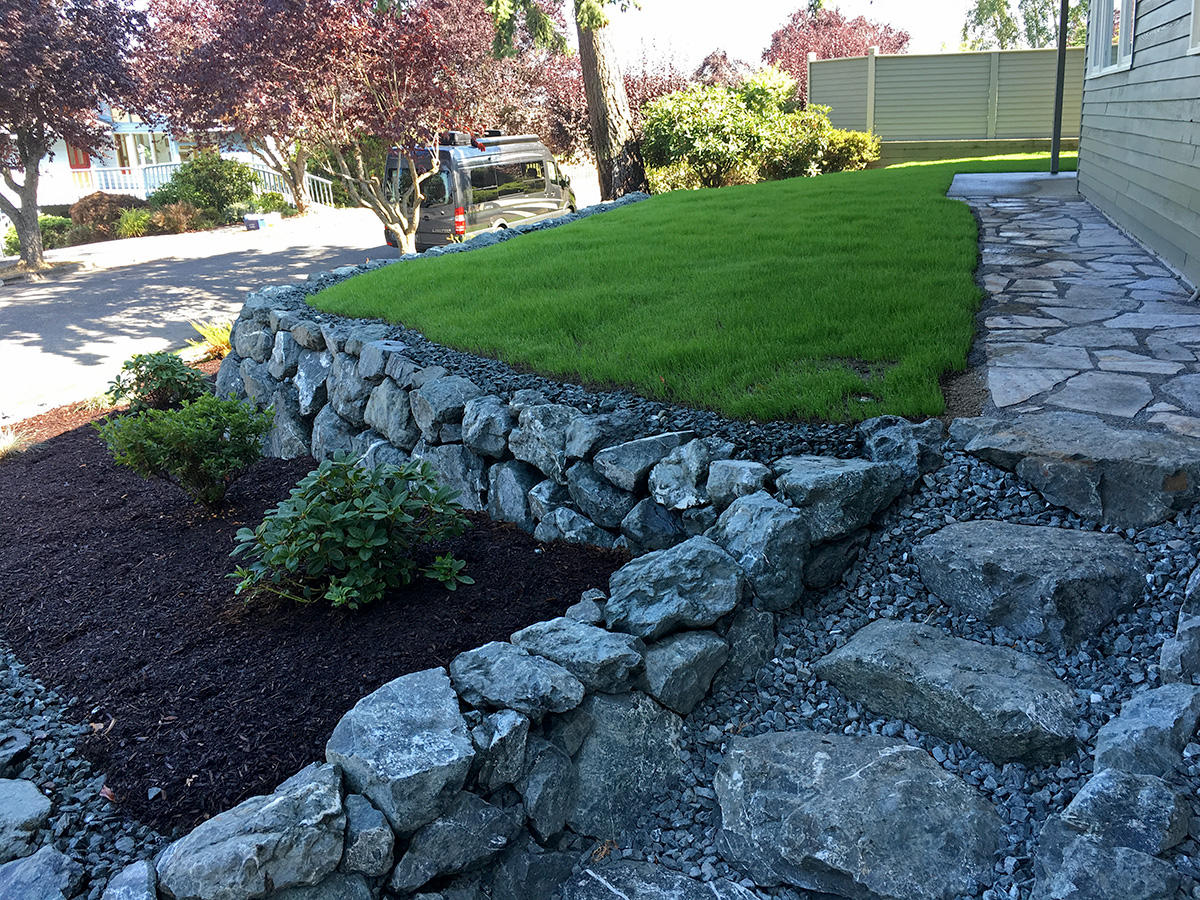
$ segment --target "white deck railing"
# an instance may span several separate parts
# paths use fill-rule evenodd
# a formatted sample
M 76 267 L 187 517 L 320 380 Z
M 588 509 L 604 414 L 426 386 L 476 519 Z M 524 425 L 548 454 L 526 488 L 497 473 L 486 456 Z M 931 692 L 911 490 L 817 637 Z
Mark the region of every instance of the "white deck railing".
M 174 172 L 180 168 L 181 162 L 141 166 L 119 167 L 95 167 L 84 170 L 71 170 L 74 186 L 83 194 L 96 191 L 126 194 L 145 199 L 158 188 L 170 180 Z M 280 173 L 261 165 L 253 164 L 249 167 L 260 176 L 260 192 L 272 191 L 280 193 L 290 202 L 294 202 L 291 191 Z M 314 205 L 333 206 L 332 181 L 308 173 L 306 180 L 310 200 Z

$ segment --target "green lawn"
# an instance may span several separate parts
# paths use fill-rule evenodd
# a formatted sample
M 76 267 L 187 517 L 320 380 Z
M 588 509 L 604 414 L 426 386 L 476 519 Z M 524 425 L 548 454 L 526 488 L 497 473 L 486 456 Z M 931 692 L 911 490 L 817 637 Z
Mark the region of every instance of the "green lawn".
M 646 396 L 712 409 L 736 418 L 853 421 L 885 413 L 913 416 L 940 414 L 944 407 L 938 376 L 964 367 L 981 292 L 972 279 L 977 260 L 977 227 L 967 205 L 944 197 L 954 173 L 1049 170 L 1047 155 L 921 164 L 703 191 L 677 192 L 471 253 L 412 261 L 350 279 L 312 298 L 319 309 L 351 316 L 384 318 L 421 331 L 435 341 L 585 384 L 628 387 Z

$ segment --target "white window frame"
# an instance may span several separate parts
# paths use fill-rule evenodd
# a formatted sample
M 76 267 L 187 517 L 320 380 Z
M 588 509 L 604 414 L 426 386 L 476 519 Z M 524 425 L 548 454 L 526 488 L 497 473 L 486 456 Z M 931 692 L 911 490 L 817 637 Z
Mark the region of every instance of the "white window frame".
M 1129 70 L 1132 63 L 1136 14 L 1136 0 L 1092 0 L 1090 7 L 1088 63 L 1088 77 Z M 1114 42 L 1108 38 L 1109 28 L 1107 24 L 1113 21 L 1114 11 L 1119 12 L 1115 62 L 1113 58 Z M 1193 0 L 1193 34 L 1195 34 L 1196 7 L 1200 6 L 1200 0 Z
M 1200 54 L 1200 0 L 1193 0 L 1191 16 L 1191 34 L 1188 55 L 1195 55 Z

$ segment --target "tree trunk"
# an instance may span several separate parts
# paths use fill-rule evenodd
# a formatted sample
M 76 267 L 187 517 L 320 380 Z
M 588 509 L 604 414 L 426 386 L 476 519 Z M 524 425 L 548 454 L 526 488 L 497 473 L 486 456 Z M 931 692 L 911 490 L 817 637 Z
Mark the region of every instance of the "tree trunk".
M 604 29 L 586 29 L 577 22 L 580 56 L 593 147 L 596 157 L 601 197 L 607 200 L 632 192 L 649 190 L 639 143 L 635 135 L 627 94 Z
M 288 162 L 287 166 L 283 171 L 291 189 L 298 214 L 304 215 L 311 211 L 312 202 L 308 192 L 307 174 L 307 165 L 309 154 L 306 149 L 298 147 Z
M 29 147 L 32 142 L 23 142 L 18 138 L 18 148 L 25 175 L 23 183 L 16 182 L 9 170 L 5 169 L 3 175 L 5 183 L 18 197 L 21 206 L 12 203 L 8 197 L 0 193 L 0 209 L 12 220 L 20 242 L 20 260 L 29 269 L 46 268 L 42 238 L 38 221 L 37 191 L 39 176 L 38 166 L 41 158 L 40 154 L 35 156 Z

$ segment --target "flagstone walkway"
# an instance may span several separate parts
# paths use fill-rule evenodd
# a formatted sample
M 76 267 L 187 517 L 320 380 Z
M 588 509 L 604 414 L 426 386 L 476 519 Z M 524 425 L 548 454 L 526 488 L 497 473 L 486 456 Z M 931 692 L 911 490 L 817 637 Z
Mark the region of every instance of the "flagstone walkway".
M 989 403 L 984 415 L 1012 415 L 1046 409 L 1062 409 L 1097 414 L 1113 425 L 1133 425 L 1200 438 L 1200 303 L 1192 301 L 1193 288 L 1144 247 L 1127 237 L 1077 193 L 1075 175 L 957 175 L 947 196 L 966 200 L 981 221 L 979 281 L 988 293 L 981 310 Z

